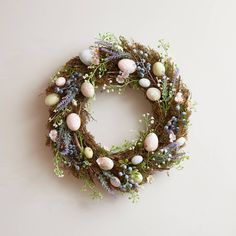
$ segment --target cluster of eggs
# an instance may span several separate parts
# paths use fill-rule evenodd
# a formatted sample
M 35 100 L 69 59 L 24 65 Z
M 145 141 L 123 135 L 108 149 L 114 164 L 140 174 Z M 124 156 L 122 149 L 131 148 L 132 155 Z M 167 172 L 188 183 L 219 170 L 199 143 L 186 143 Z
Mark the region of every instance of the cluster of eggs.
M 156 134 L 154 133 L 149 133 L 146 137 L 144 141 L 144 149 L 149 152 L 153 152 L 154 151 L 158 148 L 158 138 Z M 114 167 L 114 163 L 113 160 L 108 157 L 99 157 L 96 161 L 98 165 L 99 165 L 102 170 L 110 170 Z M 131 161 L 133 165 L 137 165 L 141 163 L 142 163 L 143 159 L 144 158 L 140 155 L 135 155 L 131 160 Z
M 161 93 L 159 89 L 155 87 L 150 87 L 151 83 L 149 79 L 147 78 L 141 78 L 139 81 L 139 85 L 144 88 L 147 88 L 146 95 L 149 100 L 154 101 L 158 101 L 161 97 Z M 134 73 L 137 69 L 137 67 L 136 62 L 130 59 L 120 59 L 118 63 L 118 68 L 119 68 L 121 72 L 128 74 L 128 75 Z M 94 57 L 93 53 L 91 49 L 84 49 L 79 55 L 80 60 L 86 65 L 88 66 L 92 64 L 93 62 Z M 155 76 L 159 77 L 164 75 L 165 73 L 165 67 L 163 63 L 159 62 L 155 62 L 152 66 L 152 71 Z
M 81 86 L 81 92 L 84 96 L 88 98 L 92 98 L 94 96 L 95 92 L 94 86 L 88 81 L 84 81 Z M 50 107 L 55 106 L 58 102 L 59 104 L 60 98 L 59 94 L 55 93 L 49 93 L 45 98 L 45 105 L 49 106 Z M 62 79 L 67 80 L 63 77 L 59 77 L 55 82 L 56 85 L 59 86 L 57 82 L 57 81 Z M 63 86 L 62 84 L 61 86 Z
M 66 122 L 67 126 L 70 130 L 75 132 L 75 131 L 79 130 L 79 129 L 81 125 L 81 120 L 80 116 L 76 113 L 71 112 L 73 113 L 68 114 L 66 118 Z M 93 84 L 86 80 L 82 83 L 80 90 L 84 97 L 91 98 L 95 96 L 95 90 Z M 49 93 L 45 98 L 45 104 L 50 107 L 52 107 L 58 104 L 61 99 L 59 94 L 55 93 Z M 54 82 L 56 86 L 61 87 L 65 86 L 66 84 L 66 78 L 64 77 L 58 77 Z M 93 150 L 89 147 L 84 147 L 83 152 L 84 156 L 89 159 L 93 157 Z M 85 56 L 86 55 L 89 55 L 89 50 L 85 51 L 87 52 L 83 52 Z M 89 62 L 87 61 L 81 61 L 85 64 L 89 64 Z
M 158 147 L 158 138 L 156 134 L 154 133 L 149 133 L 146 137 L 144 141 L 144 149 L 149 152 L 151 152 L 155 151 Z M 113 169 L 114 165 L 114 161 L 111 158 L 107 157 L 99 157 L 96 161 L 98 165 L 102 170 L 106 170 L 107 171 Z M 139 184 L 143 181 L 143 177 L 141 173 L 137 172 L 136 172 L 132 175 L 132 172 L 131 174 L 131 179 L 132 179 L 134 183 Z M 136 155 L 131 158 L 131 163 L 134 165 L 138 165 L 142 163 L 144 159 L 143 156 L 139 155 Z M 110 179 L 110 183 L 115 187 L 120 187 L 121 183 L 119 179 L 119 178 L 114 176 L 114 177 Z
M 81 88 L 81 92 L 84 96 L 88 98 L 92 98 L 94 96 L 95 92 L 94 86 L 88 81 L 85 80 L 82 84 L 80 90 Z M 93 54 L 91 50 L 89 49 L 84 49 L 79 55 L 79 57 L 82 62 L 83 63 L 88 66 L 92 64 L 93 60 Z M 48 106 L 55 106 L 60 100 L 60 96 L 56 93 L 51 93 L 47 95 L 45 99 L 45 104 Z M 64 77 L 58 77 L 55 81 L 55 85 L 59 87 L 62 87 L 66 85 L 66 78 Z
M 161 97 L 161 93 L 159 89 L 155 87 L 150 87 L 151 83 L 149 79 L 147 78 L 141 78 L 139 81 L 139 85 L 144 88 L 147 88 L 146 95 L 149 100 L 154 101 L 158 101 Z M 121 71 L 126 73 L 131 74 L 135 72 L 137 68 L 136 64 L 133 60 L 129 59 L 122 59 L 118 62 L 118 66 Z M 165 73 L 165 67 L 162 62 L 157 62 L 153 64 L 152 69 L 154 75 L 158 77 L 161 76 L 163 76 Z
M 72 131 L 76 131 L 80 128 L 81 124 L 81 120 L 80 116 L 76 113 L 71 113 L 67 115 L 66 120 L 67 127 Z M 84 81 L 81 86 L 81 92 L 84 96 L 88 98 L 92 98 L 94 96 L 95 92 L 94 86 L 88 81 Z M 50 107 L 55 106 L 60 100 L 60 96 L 56 93 L 49 93 L 45 98 L 45 104 Z M 66 80 L 64 77 L 60 77 L 56 79 L 55 84 L 60 87 L 64 86 L 66 84 Z

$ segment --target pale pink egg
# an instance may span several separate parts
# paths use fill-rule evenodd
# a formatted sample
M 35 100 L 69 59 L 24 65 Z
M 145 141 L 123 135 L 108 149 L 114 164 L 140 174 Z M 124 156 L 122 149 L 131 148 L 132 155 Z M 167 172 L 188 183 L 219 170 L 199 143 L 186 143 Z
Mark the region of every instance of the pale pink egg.
M 131 74 L 135 72 L 137 68 L 136 64 L 133 60 L 129 59 L 122 59 L 118 62 L 118 66 L 119 68 L 122 72 L 126 72 L 130 74 Z
M 64 86 L 66 82 L 66 79 L 64 77 L 60 77 L 56 79 L 55 84 L 60 87 Z
M 151 152 L 155 151 L 158 147 L 159 142 L 158 139 L 157 135 L 154 133 L 149 133 L 146 137 L 144 141 L 144 147 L 146 151 Z
M 110 170 L 114 167 L 114 163 L 113 160 L 107 157 L 99 157 L 96 161 L 99 166 L 102 170 Z
M 66 119 L 66 123 L 69 129 L 73 131 L 77 131 L 80 127 L 81 123 L 81 120 L 78 114 L 74 113 L 70 113 L 67 117 Z

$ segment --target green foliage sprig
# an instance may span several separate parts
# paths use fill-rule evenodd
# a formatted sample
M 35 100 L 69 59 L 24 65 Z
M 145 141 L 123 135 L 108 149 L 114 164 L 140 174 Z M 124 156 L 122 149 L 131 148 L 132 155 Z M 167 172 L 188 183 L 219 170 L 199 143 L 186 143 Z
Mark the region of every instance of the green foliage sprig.
M 56 175 L 56 176 L 60 177 L 64 177 L 64 172 L 62 168 L 63 164 L 65 163 L 63 159 L 63 158 L 57 150 L 55 153 L 55 155 L 53 160 L 54 164 L 54 172 Z
M 99 191 L 98 190 L 94 183 L 91 180 L 87 175 L 81 174 L 80 173 L 80 178 L 83 182 L 83 185 L 81 189 L 82 192 L 89 192 L 89 196 L 90 195 L 92 199 L 96 199 L 99 200 L 103 199 L 103 196 L 101 192 Z

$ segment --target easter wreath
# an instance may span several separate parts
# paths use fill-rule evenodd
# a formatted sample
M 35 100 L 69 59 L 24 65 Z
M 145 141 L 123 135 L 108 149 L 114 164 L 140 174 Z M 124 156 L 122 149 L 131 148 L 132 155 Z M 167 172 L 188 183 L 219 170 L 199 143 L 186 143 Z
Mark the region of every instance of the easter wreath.
M 84 50 L 77 56 L 66 63 L 52 78 L 46 92 L 45 103 L 49 108 L 50 117 L 47 124 L 49 131 L 47 143 L 53 148 L 54 156 L 55 174 L 60 177 L 64 177 L 64 173 L 67 169 L 76 177 L 84 181 L 83 190 L 90 190 L 93 198 L 102 197 L 101 191 L 97 190 L 95 183 L 99 182 L 106 191 L 113 194 L 117 191 L 131 193 L 130 197 L 134 200 L 138 197 L 138 189 L 144 182 L 150 182 L 155 171 L 168 170 L 174 166 L 179 167 L 181 162 L 189 157 L 182 148 L 185 144 L 191 111 L 190 92 L 182 82 L 177 65 L 173 61 L 168 54 L 169 45 L 162 40 L 158 41 L 158 51 L 134 42 L 130 42 L 123 37 L 116 38 L 112 33 L 100 34 L 94 45 Z M 93 136 L 86 130 L 86 124 L 92 117 L 89 108 L 90 102 L 95 95 L 95 89 L 100 87 L 102 91 L 121 93 L 126 87 L 141 90 L 152 105 L 152 114 L 144 114 L 143 119 L 146 124 L 145 130 L 140 131 L 138 138 L 123 145 L 109 150 L 96 143 Z

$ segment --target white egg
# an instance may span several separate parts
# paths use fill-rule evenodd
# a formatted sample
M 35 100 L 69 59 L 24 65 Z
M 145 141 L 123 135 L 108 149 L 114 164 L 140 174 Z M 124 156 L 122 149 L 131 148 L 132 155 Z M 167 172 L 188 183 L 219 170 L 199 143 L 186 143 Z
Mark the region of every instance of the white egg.
M 93 150 L 89 147 L 85 147 L 84 152 L 85 157 L 89 159 L 91 159 L 93 156 Z
M 144 149 L 149 152 L 151 152 L 155 151 L 158 147 L 159 141 L 157 135 L 154 133 L 149 133 L 146 137 L 144 141 Z
M 81 90 L 82 94 L 86 97 L 91 98 L 94 96 L 95 92 L 94 86 L 88 81 L 84 81 L 81 86 Z
M 60 77 L 56 79 L 55 84 L 60 87 L 64 86 L 66 82 L 66 79 L 64 77 Z
M 179 147 L 184 145 L 186 141 L 187 140 L 183 137 L 181 137 L 177 139 L 175 143 L 179 146 Z
M 122 59 L 118 62 L 118 66 L 119 68 L 122 72 L 126 72 L 130 74 L 131 74 L 135 72 L 137 68 L 135 61 L 134 61 L 130 59 Z
M 121 182 L 120 182 L 119 178 L 115 177 L 111 177 L 110 180 L 111 185 L 117 188 L 121 186 Z
M 48 106 L 53 106 L 57 104 L 60 100 L 60 96 L 59 95 L 55 93 L 50 93 L 52 94 L 48 94 L 45 98 L 45 104 Z
M 138 155 L 134 156 L 131 160 L 131 161 L 133 165 L 137 165 L 141 163 L 143 161 L 143 157 L 141 155 Z
M 153 64 L 152 70 L 154 74 L 154 75 L 159 76 L 163 76 L 165 73 L 165 68 L 164 64 L 160 62 L 157 62 Z
M 74 113 L 70 113 L 67 117 L 66 119 L 66 123 L 69 129 L 73 131 L 77 131 L 80 127 L 81 123 L 81 120 L 78 114 Z
M 114 167 L 114 163 L 113 160 L 107 157 L 99 157 L 96 161 L 99 166 L 102 170 L 110 170 Z
M 152 87 L 150 88 L 146 91 L 146 95 L 149 100 L 154 101 L 158 101 L 161 97 L 161 93 L 159 89 Z
M 83 63 L 88 66 L 92 64 L 93 58 L 93 51 L 92 53 L 91 49 L 84 49 L 84 50 L 80 52 L 79 57 L 82 62 Z
M 52 141 L 55 142 L 57 141 L 58 135 L 58 131 L 54 129 L 50 131 L 48 136 L 49 136 Z
M 144 88 L 145 88 L 149 87 L 151 83 L 150 80 L 146 78 L 143 78 L 139 80 L 139 85 Z

